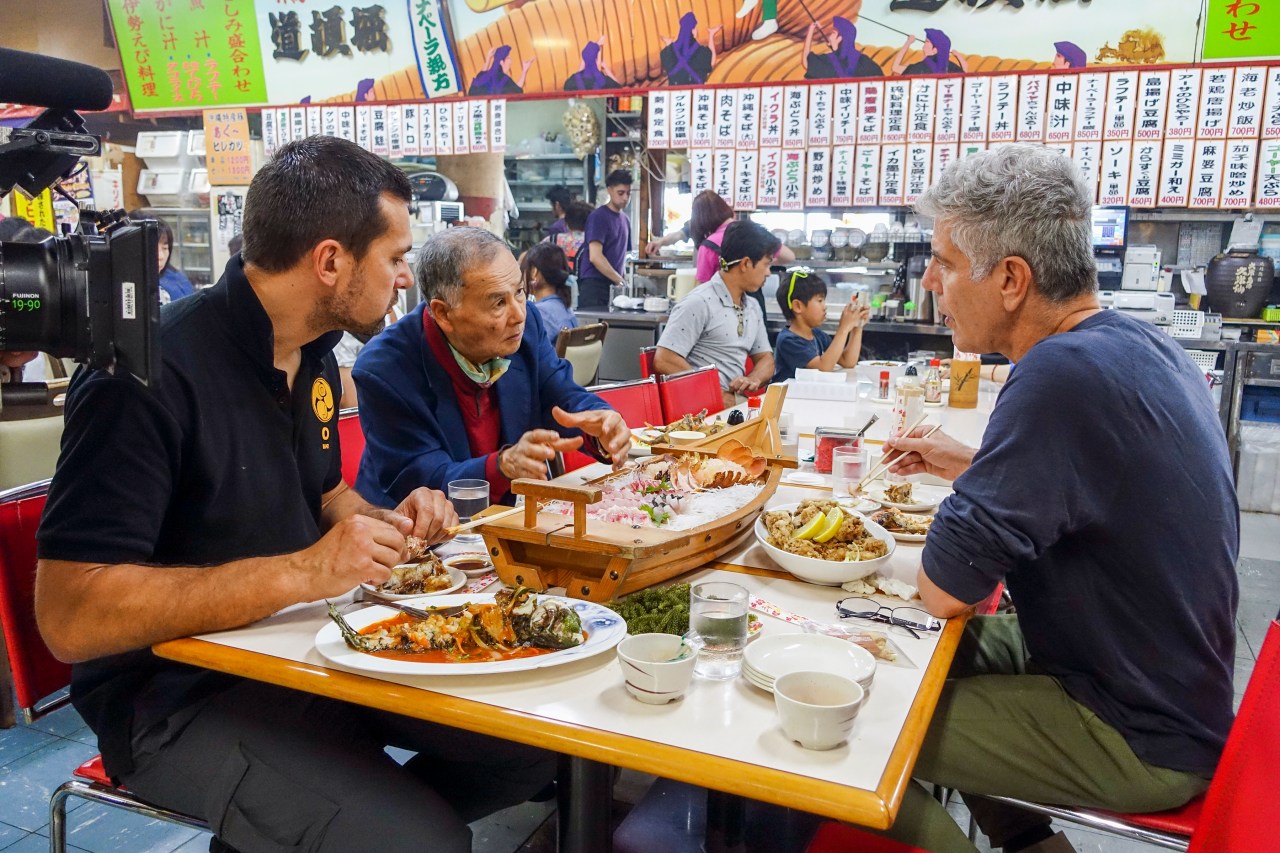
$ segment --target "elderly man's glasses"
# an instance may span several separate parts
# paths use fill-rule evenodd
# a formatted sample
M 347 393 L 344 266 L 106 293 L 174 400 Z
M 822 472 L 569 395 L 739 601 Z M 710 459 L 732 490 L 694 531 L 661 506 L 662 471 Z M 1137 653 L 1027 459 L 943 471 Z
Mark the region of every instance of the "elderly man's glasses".
M 787 293 L 786 303 L 789 308 L 793 299 L 795 285 L 797 280 L 806 278 L 813 272 L 810 268 L 802 266 L 793 268 L 788 271 L 789 275 L 789 281 Z
M 919 639 L 918 631 L 930 632 L 941 631 L 942 623 L 930 614 L 917 608 L 907 607 L 890 608 L 870 599 L 862 598 L 844 598 L 835 603 L 838 617 L 860 619 L 887 624 L 904 629 L 914 637 Z

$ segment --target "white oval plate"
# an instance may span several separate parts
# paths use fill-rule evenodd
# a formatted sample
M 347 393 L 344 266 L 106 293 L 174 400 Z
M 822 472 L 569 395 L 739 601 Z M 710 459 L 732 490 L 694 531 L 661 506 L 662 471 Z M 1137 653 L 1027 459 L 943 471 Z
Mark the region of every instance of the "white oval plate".
M 785 484 L 811 486 L 820 486 L 824 484 L 825 480 L 822 475 L 812 472 L 804 472 L 794 471 L 786 474 L 781 478 L 781 482 Z
M 387 592 L 367 583 L 360 583 L 361 588 L 388 599 L 397 601 L 428 597 L 433 597 L 450 594 L 461 588 L 467 582 L 467 576 L 461 571 L 446 565 L 451 581 L 450 586 L 437 592 L 404 594 L 399 594 Z
M 888 531 L 898 542 L 913 543 L 925 542 L 927 534 L 916 534 L 900 533 Z
M 553 600 L 572 608 L 578 613 L 587 634 L 587 641 L 579 646 L 530 657 L 477 663 L 440 663 L 382 658 L 352 649 L 343 640 L 337 624 L 331 620 L 318 631 L 315 640 L 316 649 L 328 661 L 351 670 L 398 675 L 468 675 L 525 671 L 557 666 L 593 656 L 611 649 L 626 636 L 626 623 L 616 612 L 595 603 L 539 594 L 538 601 Z M 383 606 L 374 605 L 345 615 L 347 620 L 356 630 L 396 616 L 396 611 Z M 493 603 L 495 595 L 483 594 L 424 597 L 423 604 L 434 607 L 446 607 L 471 603 Z
M 866 489 L 867 495 L 884 506 L 908 512 L 920 512 L 935 509 L 952 491 L 949 487 L 915 483 L 912 490 L 913 502 L 908 504 L 891 502 L 885 498 L 885 485 L 881 483 Z
M 483 576 L 495 571 L 492 561 L 485 552 L 460 552 L 442 558 L 442 562 L 450 569 L 460 571 L 468 578 L 473 578 Z M 486 564 L 485 568 L 474 570 L 457 569 L 451 564 L 463 559 L 482 559 Z
M 880 509 L 881 505 L 877 500 L 866 496 L 858 497 L 849 496 L 839 498 L 836 502 L 842 509 L 851 510 L 861 513 L 868 513 Z
M 771 636 L 749 645 L 744 651 L 744 659 L 760 677 L 775 679 L 786 673 L 797 671 L 810 671 L 829 672 L 864 682 L 874 677 L 876 665 L 874 657 L 864 649 L 846 641 L 823 635 L 793 633 Z

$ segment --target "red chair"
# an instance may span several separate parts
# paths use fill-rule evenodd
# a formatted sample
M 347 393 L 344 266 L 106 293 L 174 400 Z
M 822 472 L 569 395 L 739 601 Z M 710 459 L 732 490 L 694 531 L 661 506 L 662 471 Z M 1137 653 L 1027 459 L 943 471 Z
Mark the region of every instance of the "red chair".
M 645 379 L 613 384 L 598 385 L 586 389 L 599 397 L 622 416 L 628 427 L 635 428 L 643 427 L 647 424 L 658 425 L 663 424 L 663 412 L 659 397 L 657 380 L 651 376 Z
M 17 700 L 28 723 L 66 704 L 70 698 L 63 692 L 70 682 L 71 666 L 56 659 L 42 640 L 35 618 L 36 533 L 50 482 L 46 480 L 0 493 L 0 618 Z M 61 785 L 50 798 L 50 851 L 66 850 L 66 799 L 76 797 L 208 832 L 208 825 L 197 819 L 144 802 L 112 783 L 103 770 L 99 755 L 74 770 L 76 778 Z
M 831 822 L 823 825 L 818 831 L 806 849 L 805 853 L 850 853 L 854 851 L 861 853 L 928 853 L 928 851 L 864 831 L 849 825 Z
M 639 360 L 642 379 L 655 375 L 654 364 L 657 346 L 640 348 L 639 353 Z
M 664 422 L 668 424 L 690 414 L 696 414 L 705 409 L 709 413 L 720 412 L 724 407 L 718 370 L 713 364 L 681 373 L 658 377 L 658 393 L 662 408 Z
M 1280 692 L 1280 620 L 1272 620 L 1216 772 L 1206 794 L 1195 798 L 1180 808 L 1157 813 L 1123 814 L 1101 810 L 1045 805 L 1002 797 L 990 798 L 1102 832 L 1138 840 L 1164 848 L 1202 853 L 1215 851 L 1280 850 L 1280 827 L 1271 811 L 1275 792 L 1280 786 Z
M 337 427 L 342 451 L 341 468 L 343 478 L 348 485 L 354 486 L 365 444 L 365 440 L 359 418 L 358 407 L 340 410 Z

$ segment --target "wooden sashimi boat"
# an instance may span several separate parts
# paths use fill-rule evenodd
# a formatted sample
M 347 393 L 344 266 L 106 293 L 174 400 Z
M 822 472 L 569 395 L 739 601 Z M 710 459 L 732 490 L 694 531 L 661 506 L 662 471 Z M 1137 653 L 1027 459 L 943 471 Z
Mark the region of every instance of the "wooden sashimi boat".
M 602 602 L 677 576 L 715 559 L 751 536 L 755 518 L 775 491 L 785 470 L 797 467 L 796 458 L 782 455 L 778 419 L 786 389 L 782 385 L 769 386 L 759 416 L 692 444 L 677 447 L 655 445 L 655 453 L 713 456 L 726 441 L 736 439 L 767 461 L 760 492 L 747 504 L 720 519 L 686 530 L 668 531 L 657 528 L 634 528 L 629 525 L 587 518 L 587 506 L 602 499 L 602 485 L 616 475 L 611 473 L 579 486 L 535 480 L 513 481 L 511 491 L 525 497 L 525 514 L 499 519 L 480 528 L 489 554 L 501 579 L 509 586 L 524 585 L 539 591 L 562 586 L 570 597 Z M 557 513 L 538 512 L 542 501 L 562 500 L 573 503 L 573 518 Z

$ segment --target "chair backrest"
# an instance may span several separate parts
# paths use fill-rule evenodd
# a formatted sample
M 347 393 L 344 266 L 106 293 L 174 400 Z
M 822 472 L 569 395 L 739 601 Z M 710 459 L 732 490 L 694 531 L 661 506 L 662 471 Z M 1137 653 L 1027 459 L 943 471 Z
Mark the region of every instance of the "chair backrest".
M 337 425 L 342 452 L 341 467 L 343 478 L 348 485 L 354 486 L 360 462 L 365 444 L 365 440 L 359 418 L 358 408 L 351 408 L 340 411 Z
M 639 353 L 639 360 L 641 375 L 642 378 L 647 378 L 655 375 L 654 363 L 656 356 L 657 346 L 640 348 Z
M 0 421 L 0 490 L 11 489 L 52 477 L 60 451 L 60 439 L 63 431 L 64 421 L 61 409 L 49 406 L 47 416 Z
M 71 666 L 55 659 L 43 642 L 36 623 L 34 601 L 37 558 L 36 533 L 47 496 L 49 480 L 0 493 L 0 619 L 18 704 L 31 718 L 40 701 L 70 684 Z
M 664 423 L 662 407 L 658 396 L 658 385 L 654 377 L 622 383 L 594 386 L 587 389 L 601 398 L 623 417 L 628 427 L 635 428 L 643 427 L 647 424 L 660 425 Z
M 1190 853 L 1206 853 L 1210 851 L 1274 849 L 1280 837 L 1273 811 L 1276 790 L 1280 790 L 1280 620 L 1272 620 L 1213 779 L 1207 792 L 1201 816 L 1191 840 Z
M 603 342 L 609 329 L 607 323 L 602 322 L 569 329 L 560 329 L 555 346 L 557 354 L 571 363 L 574 380 L 578 385 L 587 386 L 593 382 L 597 373 L 603 350 Z
M 688 414 L 696 414 L 704 409 L 709 413 L 721 411 L 724 407 L 718 370 L 713 364 L 681 373 L 658 377 L 658 391 L 665 423 L 671 423 Z

